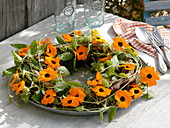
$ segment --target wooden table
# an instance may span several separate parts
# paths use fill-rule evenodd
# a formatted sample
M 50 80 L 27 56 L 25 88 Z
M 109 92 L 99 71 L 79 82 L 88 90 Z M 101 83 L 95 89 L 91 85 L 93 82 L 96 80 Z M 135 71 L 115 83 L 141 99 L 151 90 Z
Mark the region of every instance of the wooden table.
M 118 110 L 114 120 L 110 123 L 107 123 L 107 114 L 104 115 L 105 119 L 103 123 L 100 122 L 99 115 L 85 116 L 71 116 L 58 114 L 49 112 L 36 107 L 30 104 L 26 104 L 20 101 L 21 108 L 19 108 L 12 103 L 11 104 L 8 100 L 7 86 L 8 87 L 6 78 L 0 78 L 0 128 L 114 128 L 112 127 L 119 128 L 169 128 L 170 126 L 170 70 L 166 75 L 162 75 L 160 80 L 157 86 L 151 88 L 155 93 L 154 99 L 149 100 L 139 99 L 132 103 L 130 107 L 126 109 L 120 109 Z M 38 23 L 31 27 L 22 31 L 19 33 L 5 40 L 0 43 L 0 74 L 2 77 L 2 71 L 9 67 L 13 66 L 13 58 L 12 60 L 11 50 L 15 50 L 9 44 L 16 43 L 24 43 L 28 44 L 42 36 L 46 34 L 50 33 L 54 31 L 54 20 L 53 15 L 43 21 Z M 98 29 L 103 38 L 107 39 L 108 42 L 112 42 L 112 39 L 115 35 L 112 28 L 113 21 L 118 17 L 110 14 L 106 14 L 105 19 L 105 24 Z M 82 9 L 78 9 L 76 17 L 76 29 L 84 30 L 89 28 L 84 26 L 84 20 L 83 13 Z M 139 52 L 140 57 L 144 59 L 150 65 L 155 66 L 154 59 L 146 54 Z

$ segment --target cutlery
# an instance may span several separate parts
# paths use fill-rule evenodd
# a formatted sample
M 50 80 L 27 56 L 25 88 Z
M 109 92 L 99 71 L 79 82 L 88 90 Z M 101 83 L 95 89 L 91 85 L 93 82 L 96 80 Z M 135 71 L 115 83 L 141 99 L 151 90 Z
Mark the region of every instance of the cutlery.
M 164 42 L 159 32 L 158 31 L 158 30 L 155 26 L 152 33 L 152 34 L 156 36 L 154 36 L 155 38 L 154 37 L 155 40 L 158 39 L 160 40 L 160 42 L 159 44 L 157 41 L 158 47 L 159 45 L 162 50 L 165 56 L 165 61 L 168 67 L 170 67 L 170 51 L 165 47 Z
M 153 44 L 156 51 L 157 51 L 157 55 L 158 59 L 157 58 L 158 62 L 158 68 L 161 73 L 165 74 L 167 71 L 167 67 L 160 53 L 162 52 L 160 48 L 156 45 L 153 39 L 153 37 L 149 36 L 147 32 L 148 31 L 146 31 L 143 29 L 139 27 L 136 27 L 135 32 L 138 39 L 142 41 L 142 42 L 147 44 L 152 43 Z

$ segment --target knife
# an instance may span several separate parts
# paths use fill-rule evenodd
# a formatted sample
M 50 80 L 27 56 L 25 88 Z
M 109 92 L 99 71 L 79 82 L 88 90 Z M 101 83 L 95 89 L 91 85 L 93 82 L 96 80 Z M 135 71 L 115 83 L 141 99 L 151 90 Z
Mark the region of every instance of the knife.
M 170 52 L 166 47 L 162 45 L 161 47 L 160 45 L 162 52 L 163 50 L 164 56 L 165 54 L 165 61 L 168 67 L 170 68 Z M 154 27 L 153 32 L 158 39 L 160 40 L 163 45 L 164 43 L 164 42 L 159 32 L 158 31 L 157 27 Z

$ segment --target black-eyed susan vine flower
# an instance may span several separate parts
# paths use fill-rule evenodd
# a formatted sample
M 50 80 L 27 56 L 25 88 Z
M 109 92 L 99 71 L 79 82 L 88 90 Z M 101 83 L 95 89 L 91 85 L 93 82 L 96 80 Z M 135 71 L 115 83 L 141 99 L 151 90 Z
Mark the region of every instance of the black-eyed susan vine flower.
M 53 103 L 55 99 L 54 97 L 56 96 L 56 92 L 52 89 L 48 89 L 50 90 L 46 90 L 46 94 L 44 95 L 42 101 L 41 99 L 41 103 L 45 105 Z
M 129 47 L 129 44 L 127 44 L 124 38 L 117 37 L 113 39 L 114 42 L 112 44 L 114 49 L 118 51 L 121 51 L 125 49 L 123 48 Z
M 142 96 L 149 87 L 157 84 L 156 80 L 160 79 L 157 71 L 152 67 L 148 67 L 146 64 L 142 65 L 136 50 L 127 44 L 125 39 L 118 37 L 113 39 L 114 42 L 109 43 L 104 40 L 97 30 L 93 30 L 88 32 L 74 31 L 72 33 L 60 35 L 57 32 L 56 38 L 59 44 L 52 42 L 50 38 L 46 37 L 44 40 L 34 41 L 29 46 L 24 44 L 12 44 L 17 50 L 11 52 L 15 61 L 15 66 L 4 71 L 2 76 L 12 75 L 9 84 L 9 89 L 14 90 L 16 95 L 18 95 L 26 102 L 31 101 L 47 107 L 52 107 L 63 110 L 75 111 L 100 112 L 100 114 L 107 110 L 111 113 L 118 108 L 126 108 L 130 106 L 132 100 Z M 75 76 L 81 79 L 80 83 L 78 79 L 74 79 Z M 109 117 L 110 121 L 114 115 Z M 76 74 L 77 70 L 80 74 Z M 12 97 L 10 93 L 10 98 Z

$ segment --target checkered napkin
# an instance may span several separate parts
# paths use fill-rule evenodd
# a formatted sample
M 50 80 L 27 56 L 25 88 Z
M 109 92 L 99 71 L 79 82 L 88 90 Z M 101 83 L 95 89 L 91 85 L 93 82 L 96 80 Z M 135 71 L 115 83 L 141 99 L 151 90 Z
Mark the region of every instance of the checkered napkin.
M 135 48 L 152 56 L 155 57 L 157 56 L 155 51 L 151 45 L 145 44 L 141 42 L 141 41 L 137 39 L 135 32 L 135 28 L 138 27 L 140 27 L 146 30 L 147 31 L 152 31 L 154 27 L 155 26 L 152 26 L 146 23 L 134 21 L 127 20 L 122 18 L 117 18 L 114 23 L 113 26 L 114 30 L 119 37 L 126 39 L 127 42 L 129 43 Z M 163 27 L 158 27 L 158 30 L 161 35 L 163 39 L 165 44 L 168 46 L 170 46 L 170 30 L 168 30 Z

